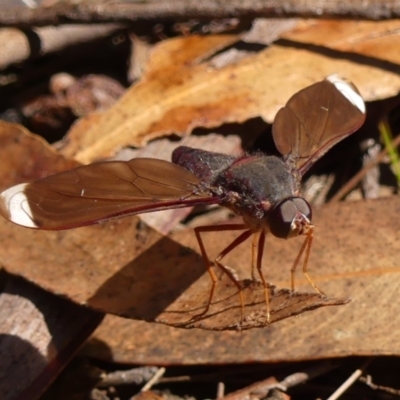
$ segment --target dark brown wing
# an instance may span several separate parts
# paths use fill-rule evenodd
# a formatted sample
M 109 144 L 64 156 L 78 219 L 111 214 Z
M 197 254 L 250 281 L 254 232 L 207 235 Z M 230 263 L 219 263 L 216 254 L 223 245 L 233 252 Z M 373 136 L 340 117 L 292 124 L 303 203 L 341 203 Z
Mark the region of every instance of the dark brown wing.
M 310 168 L 312 164 L 329 150 L 333 146 L 341 140 L 355 131 L 362 125 L 365 119 L 365 105 L 361 96 L 354 85 L 333 74 L 323 81 L 314 84 L 300 91 L 291 97 L 285 107 L 281 108 L 277 114 L 273 126 L 273 138 L 278 149 L 285 159 L 293 168 L 297 168 L 302 176 Z
M 54 230 L 65 229 L 92 224 L 118 217 L 152 211 L 184 207 L 197 204 L 212 204 L 219 203 L 219 199 L 206 190 L 199 186 L 199 179 L 183 168 L 166 161 L 154 159 L 139 158 L 124 162 L 104 162 L 80 167 L 45 178 L 32 183 L 17 185 L 6 190 L 0 194 L 0 214 L 7 219 L 17 224 L 33 228 Z

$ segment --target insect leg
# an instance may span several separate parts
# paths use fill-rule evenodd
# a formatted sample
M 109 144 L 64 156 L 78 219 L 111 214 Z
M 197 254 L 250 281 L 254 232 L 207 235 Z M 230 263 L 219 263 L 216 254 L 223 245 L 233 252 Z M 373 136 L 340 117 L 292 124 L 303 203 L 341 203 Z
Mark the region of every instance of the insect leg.
M 265 239 L 265 232 L 260 232 L 258 236 L 257 262 L 256 267 L 264 288 L 265 299 L 267 312 L 267 322 L 270 323 L 270 313 L 269 296 L 268 285 L 264 275 L 262 271 L 262 260 L 264 251 Z
M 204 311 L 200 315 L 206 314 L 210 308 L 214 294 L 217 280 L 218 280 L 213 270 L 202 239 L 200 234 L 207 232 L 212 232 L 234 230 L 243 230 L 247 228 L 244 224 L 227 224 L 223 225 L 203 226 L 194 229 L 203 259 L 212 282 L 212 288 L 211 286 L 208 302 Z M 224 266 L 220 263 L 221 259 L 232 250 L 251 235 L 251 231 L 245 231 L 219 254 L 216 258 L 214 262 L 232 281 L 239 289 L 242 309 L 242 314 L 244 305 L 243 298 L 241 292 L 241 287 L 233 271 Z
M 255 281 L 255 277 L 256 261 L 257 248 L 260 237 L 260 232 L 256 232 L 253 237 L 252 244 L 252 253 L 251 272 L 251 277 L 253 281 Z
M 242 289 L 237 276 L 235 272 L 231 269 L 225 266 L 220 262 L 225 255 L 226 255 L 240 244 L 250 237 L 254 233 L 250 230 L 247 230 L 238 237 L 228 246 L 216 257 L 215 262 L 220 269 L 227 274 L 227 275 L 236 286 L 238 288 L 241 307 L 241 319 L 243 322 L 244 316 L 244 302 L 243 298 Z
M 322 295 L 325 295 L 325 293 L 319 289 L 315 283 L 312 280 L 308 274 L 307 270 L 308 266 L 308 261 L 310 253 L 312 243 L 313 239 L 313 232 L 311 231 L 307 236 L 308 240 L 309 239 L 307 244 L 304 262 L 303 265 L 303 273 L 308 281 L 317 292 Z
M 308 274 L 307 270 L 308 266 L 308 261 L 310 253 L 312 243 L 313 239 L 313 230 L 310 230 L 307 234 L 302 246 L 291 269 L 291 287 L 293 292 L 295 289 L 295 271 L 300 260 L 305 251 L 305 256 L 303 266 L 303 273 L 311 285 L 319 294 L 324 295 L 324 294 L 316 285 L 312 280 Z

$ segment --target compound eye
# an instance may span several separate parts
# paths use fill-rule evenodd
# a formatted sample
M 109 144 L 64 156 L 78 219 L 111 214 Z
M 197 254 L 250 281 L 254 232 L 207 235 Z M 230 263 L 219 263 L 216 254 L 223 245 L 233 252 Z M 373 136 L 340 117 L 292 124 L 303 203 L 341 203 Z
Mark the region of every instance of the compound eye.
M 292 222 L 295 217 L 297 212 L 297 208 L 292 198 L 288 198 L 276 204 L 270 212 L 269 219 L 269 226 L 272 234 L 279 238 L 288 238 L 291 231 Z
M 285 199 L 275 205 L 269 213 L 269 225 L 271 233 L 278 238 L 288 238 L 292 232 L 294 228 L 292 224 L 296 217 L 303 220 L 303 215 L 309 222 L 311 221 L 312 213 L 309 203 L 304 199 L 300 197 L 292 197 Z
M 303 198 L 299 197 L 293 197 L 292 200 L 296 207 L 298 211 L 302 214 L 310 221 L 311 221 L 312 217 L 312 212 L 311 207 L 307 201 Z

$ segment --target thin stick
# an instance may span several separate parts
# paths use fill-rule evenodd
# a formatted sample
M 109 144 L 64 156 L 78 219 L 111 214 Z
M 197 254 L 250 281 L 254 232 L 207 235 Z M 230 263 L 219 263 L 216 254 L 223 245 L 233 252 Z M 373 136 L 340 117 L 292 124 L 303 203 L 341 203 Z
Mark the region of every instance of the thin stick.
M 349 387 L 353 385 L 355 381 L 359 379 L 359 378 L 370 363 L 372 362 L 373 358 L 369 358 L 362 366 L 361 368 L 354 371 L 348 379 L 326 400 L 337 400 Z
M 325 361 L 305 370 L 288 376 L 280 382 L 276 382 L 275 378 L 268 378 L 253 384 L 247 387 L 232 393 L 226 395 L 222 400 L 239 400 L 266 397 L 270 392 L 270 391 L 275 389 L 285 391 L 289 388 L 298 385 L 323 374 L 337 367 L 337 365 L 330 362 Z
M 218 382 L 217 390 L 217 394 L 216 399 L 220 399 L 224 397 L 225 393 L 225 384 L 222 382 Z
M 127 370 L 119 370 L 105 374 L 101 375 L 101 380 L 97 383 L 96 387 L 102 388 L 111 386 L 126 385 L 130 384 L 139 385 L 149 381 L 159 369 L 159 368 L 152 366 L 148 366 L 144 367 L 137 367 Z
M 391 161 L 392 170 L 397 179 L 397 183 L 399 186 L 400 180 L 399 155 L 395 145 L 393 145 L 393 139 L 392 134 L 388 120 L 386 115 L 384 116 L 379 123 L 378 126 L 381 136 L 388 154 Z
M 333 203 L 338 201 L 345 197 L 363 178 L 371 168 L 375 167 L 379 163 L 386 157 L 388 153 L 386 148 L 379 153 L 373 161 L 369 163 L 361 170 L 355 175 L 327 202 L 329 203 Z M 393 140 L 392 145 L 394 147 L 400 145 L 400 134 Z
M 0 13 L 0 24 L 11 26 L 30 26 L 57 25 L 68 22 L 80 23 L 100 21 L 115 22 L 162 20 L 162 19 L 175 21 L 193 18 L 253 18 L 257 17 L 282 18 L 295 17 L 328 18 L 378 20 L 383 20 L 400 17 L 400 0 L 386 1 L 383 7 L 381 0 L 354 0 L 345 2 L 338 0 L 290 0 L 230 0 L 227 6 L 223 7 L 220 0 L 177 0 L 133 2 L 98 0 L 94 2 L 81 2 L 69 1 L 57 2 L 46 7 L 38 7 L 34 9 L 23 8 L 3 7 Z
M 166 368 L 162 367 L 160 368 L 159 368 L 152 378 L 145 384 L 141 390 L 141 392 L 144 392 L 150 390 L 153 385 L 157 383 L 164 374 L 166 372 Z

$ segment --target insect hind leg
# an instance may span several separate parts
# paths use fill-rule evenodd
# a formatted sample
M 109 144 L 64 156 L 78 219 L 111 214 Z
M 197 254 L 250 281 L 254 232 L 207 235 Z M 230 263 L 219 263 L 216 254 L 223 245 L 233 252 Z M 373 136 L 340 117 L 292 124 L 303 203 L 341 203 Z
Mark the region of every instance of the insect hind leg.
M 211 232 L 218 232 L 236 230 L 246 230 L 240 235 L 217 256 L 214 261 L 215 265 L 224 273 L 225 273 L 238 289 L 239 293 L 241 307 L 242 319 L 243 321 L 244 309 L 244 303 L 241 285 L 234 271 L 222 264 L 221 261 L 226 255 L 253 234 L 244 224 L 225 224 L 221 225 L 202 226 L 194 229 L 195 233 L 206 268 L 210 276 L 212 283 L 208 300 L 205 309 L 199 314 L 196 317 L 206 314 L 209 310 L 213 299 L 218 278 L 212 268 L 212 264 L 207 254 L 201 235 L 202 233 Z

